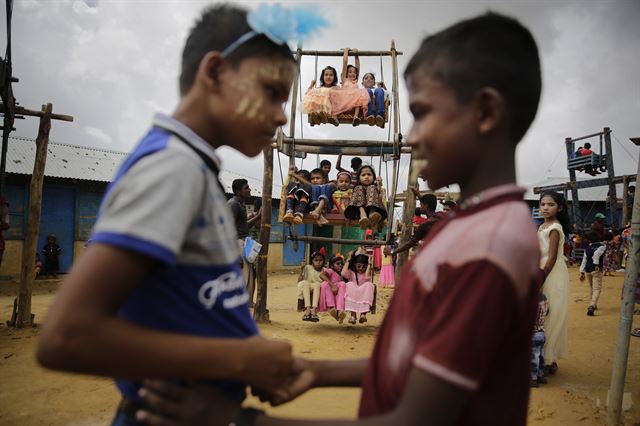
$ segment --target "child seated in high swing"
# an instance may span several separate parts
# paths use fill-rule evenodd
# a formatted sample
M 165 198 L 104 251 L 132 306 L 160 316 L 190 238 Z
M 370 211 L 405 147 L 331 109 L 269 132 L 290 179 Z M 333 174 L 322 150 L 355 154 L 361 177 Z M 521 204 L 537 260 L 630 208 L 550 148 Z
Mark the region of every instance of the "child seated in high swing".
M 323 274 L 328 277 L 328 280 L 322 282 L 320 288 L 320 294 L 319 311 L 328 311 L 330 315 L 337 321 L 342 324 L 346 316 L 345 307 L 345 303 L 346 285 L 341 275 L 345 261 L 343 256 L 338 253 L 329 260 L 329 267 L 324 269 Z
M 283 222 L 298 224 L 302 224 L 304 214 L 307 208 L 311 192 L 311 186 L 302 182 L 305 181 L 309 182 L 312 179 L 310 173 L 306 170 L 296 170 L 294 165 L 292 166 L 289 171 L 290 182 L 288 183 L 286 191 L 286 209 L 285 214 L 283 217 Z
M 345 48 L 343 56 L 343 64 L 341 76 L 341 87 L 335 90 L 331 90 L 330 97 L 333 117 L 335 117 L 339 114 L 354 110 L 352 126 L 357 126 L 361 123 L 360 112 L 366 111 L 370 100 L 368 92 L 358 85 L 358 79 L 360 66 L 360 62 L 357 49 L 352 50 L 355 54 L 355 66 L 348 63 L 349 48 Z
M 312 125 L 329 122 L 336 126 L 340 125 L 337 119 L 332 113 L 332 107 L 330 97 L 330 93 L 332 89 L 338 88 L 338 84 L 337 71 L 332 66 L 326 66 L 321 73 L 320 87 L 315 87 L 317 80 L 312 80 L 308 89 L 302 101 L 301 112 L 308 114 Z
M 367 322 L 366 314 L 370 311 L 373 304 L 375 287 L 372 281 L 371 270 L 368 256 L 364 254 L 356 254 L 352 251 L 349 255 L 349 260 L 344 266 L 342 272 L 342 276 L 346 281 L 345 310 L 350 312 L 350 318 L 348 322 L 355 325 L 357 319 L 357 315 L 360 315 L 359 322 L 363 323 Z
M 369 228 L 374 229 L 387 218 L 387 213 L 383 206 L 382 199 L 380 192 L 382 182 L 380 178 L 376 178 L 375 172 L 371 166 L 365 165 L 360 167 L 357 175 L 358 183 L 354 188 L 350 204 L 345 210 L 345 218 L 352 220 L 358 220 L 361 228 L 364 229 Z
M 325 253 L 324 248 L 311 254 L 311 264 L 302 263 L 297 285 L 298 291 L 298 299 L 304 299 L 305 310 L 302 320 L 304 321 L 319 322 L 318 311 L 318 307 L 320 295 L 320 286 L 323 281 L 329 281 L 329 278 L 324 274 L 323 270 L 325 259 Z
M 370 99 L 366 112 L 365 119 L 368 125 L 376 125 L 382 128 L 385 126 L 385 113 L 386 111 L 385 100 L 387 93 L 383 82 L 379 82 L 376 88 L 375 75 L 369 72 L 363 76 L 362 83 Z

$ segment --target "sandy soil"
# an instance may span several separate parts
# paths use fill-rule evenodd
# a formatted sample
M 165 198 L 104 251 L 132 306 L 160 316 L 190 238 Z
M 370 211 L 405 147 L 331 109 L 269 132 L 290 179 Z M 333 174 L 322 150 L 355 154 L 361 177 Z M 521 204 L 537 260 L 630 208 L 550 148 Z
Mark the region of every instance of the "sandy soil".
M 0 375 L 2 382 L 0 389 L 0 425 L 107 425 L 120 398 L 109 379 L 64 374 L 44 370 L 35 364 L 34 351 L 39 329 L 14 330 L 3 324 L 10 315 L 13 298 L 17 291 L 17 282 L 1 282 L 0 288 Z M 605 278 L 605 289 L 596 318 L 585 316 L 588 288 L 577 280 L 577 271 L 574 267 L 571 271 L 572 282 L 569 331 L 570 357 L 561 362 L 558 374 L 549 380 L 549 384 L 532 391 L 529 412 L 529 425 L 603 425 L 606 420 L 606 397 L 610 379 L 619 314 L 619 299 L 623 274 Z M 372 348 L 376 332 L 393 291 L 381 288 L 378 301 L 380 309 L 365 325 L 338 325 L 331 317 L 324 315 L 318 324 L 302 322 L 300 314 L 294 311 L 295 275 L 285 272 L 270 275 L 269 309 L 272 322 L 260 328 L 266 336 L 292 341 L 297 354 L 308 357 L 341 359 L 367 356 Z M 312 391 L 293 402 L 269 411 L 285 416 L 326 417 L 356 417 L 359 394 L 357 390 L 324 389 Z M 640 338 L 631 337 L 626 391 L 630 393 L 633 405 L 625 414 L 625 425 L 640 425 Z M 37 281 L 32 307 L 38 321 L 42 321 L 58 285 L 57 281 Z M 640 327 L 640 317 L 634 315 L 634 327 Z

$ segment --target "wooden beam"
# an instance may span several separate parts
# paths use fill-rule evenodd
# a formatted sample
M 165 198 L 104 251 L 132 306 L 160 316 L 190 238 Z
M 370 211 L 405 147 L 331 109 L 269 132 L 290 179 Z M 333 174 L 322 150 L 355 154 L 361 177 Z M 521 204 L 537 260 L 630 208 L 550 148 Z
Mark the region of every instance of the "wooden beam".
M 353 245 L 353 244 L 369 246 L 383 246 L 387 244 L 386 241 L 374 240 L 351 240 L 347 239 L 326 237 L 306 236 L 289 236 L 287 238 L 293 241 L 297 240 L 307 242 L 322 242 L 340 244 L 348 244 Z
M 52 103 L 43 105 L 38 134 L 36 141 L 36 154 L 33 173 L 31 177 L 29 200 L 29 208 L 27 228 L 23 245 L 20 285 L 16 326 L 20 328 L 25 326 L 32 325 L 31 304 L 32 289 L 35 277 L 34 267 L 41 213 L 42 190 L 51 122 Z
M 262 194 L 262 205 L 265 206 L 262 211 L 260 234 L 260 244 L 263 245 L 258 258 L 257 271 L 257 290 L 256 301 L 254 307 L 254 318 L 256 322 L 269 322 L 269 312 L 267 308 L 267 261 L 269 249 L 271 222 L 271 207 L 272 193 L 273 171 L 273 150 L 270 146 L 263 149 L 264 165 L 263 187 Z
M 385 147 L 394 147 L 394 142 L 370 140 L 344 140 L 312 139 L 297 139 L 290 137 L 285 137 L 281 140 L 283 144 L 295 144 L 297 149 L 298 146 L 305 146 L 324 147 L 332 145 L 344 147 L 352 147 L 356 148 L 367 147 L 372 147 L 376 148 Z
M 344 53 L 344 50 L 330 51 L 325 51 L 303 50 L 299 50 L 291 53 L 301 52 L 299 53 L 303 56 L 319 56 L 324 57 L 331 56 L 342 57 Z M 392 56 L 392 51 L 358 51 L 358 56 L 362 57 L 367 56 Z M 355 56 L 355 52 L 352 50 L 349 51 L 349 56 Z M 396 51 L 396 55 L 402 55 L 403 52 Z
M 43 111 L 30 110 L 20 106 L 15 106 L 15 113 L 24 116 L 41 117 L 45 116 Z M 74 122 L 74 117 L 69 115 L 60 114 L 56 114 L 52 113 L 48 119 L 53 119 L 70 122 Z M 0 113 L 5 113 L 5 108 L 4 104 L 0 103 Z
M 591 138 L 602 135 L 608 132 L 609 132 L 608 128 L 605 128 L 606 130 L 602 132 L 598 132 L 593 134 L 588 135 L 579 137 L 577 138 L 566 138 L 566 140 L 570 140 L 570 141 L 574 142 L 582 140 Z
M 616 185 L 613 180 L 615 177 L 612 148 L 611 139 L 611 130 L 606 126 L 603 130 L 606 154 L 606 162 L 608 178 L 609 194 L 610 200 L 615 201 L 609 203 L 611 219 L 611 225 L 616 230 L 619 226 L 617 212 L 617 196 Z
M 296 157 L 304 153 L 312 154 L 331 155 L 340 155 L 338 154 L 357 156 L 378 156 L 381 154 L 391 154 L 395 151 L 393 147 L 384 147 L 381 149 L 380 147 L 358 148 L 345 148 L 336 145 L 314 146 L 298 145 L 296 142 L 295 149 Z M 411 153 L 411 147 L 401 147 L 401 153 Z
M 555 191 L 559 191 L 577 189 L 582 189 L 601 186 L 605 186 L 609 184 L 609 178 L 599 178 L 582 181 L 568 182 L 560 184 L 537 187 L 533 187 L 533 193 L 538 194 L 546 190 Z M 624 175 L 622 176 L 617 176 L 612 179 L 612 183 L 618 184 L 623 183 L 626 177 L 629 181 L 636 181 L 637 175 Z

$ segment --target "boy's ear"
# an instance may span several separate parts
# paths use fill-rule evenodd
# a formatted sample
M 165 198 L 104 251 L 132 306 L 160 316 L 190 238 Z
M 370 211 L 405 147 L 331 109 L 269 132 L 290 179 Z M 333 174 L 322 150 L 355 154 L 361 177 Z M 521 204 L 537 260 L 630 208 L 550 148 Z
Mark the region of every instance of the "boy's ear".
M 504 124 L 506 113 L 506 106 L 504 98 L 497 90 L 491 87 L 483 87 L 478 93 L 476 97 L 477 103 L 478 127 L 478 131 L 482 134 L 487 134 L 494 131 Z
M 213 51 L 207 53 L 202 59 L 199 65 L 196 80 L 205 87 L 208 91 L 215 92 L 219 91 L 221 85 L 220 82 L 220 77 L 224 71 L 228 69 L 228 64 L 225 59 L 221 56 L 220 52 Z

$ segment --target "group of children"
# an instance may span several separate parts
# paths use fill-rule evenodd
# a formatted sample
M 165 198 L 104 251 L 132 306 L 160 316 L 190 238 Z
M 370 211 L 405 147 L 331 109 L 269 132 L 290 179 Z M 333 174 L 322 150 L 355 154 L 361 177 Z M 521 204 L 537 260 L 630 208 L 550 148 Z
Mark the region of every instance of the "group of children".
M 376 125 L 384 129 L 385 121 L 386 105 L 385 101 L 388 96 L 384 82 L 376 83 L 374 74 L 369 72 L 362 77 L 362 87 L 358 83 L 360 68 L 360 63 L 357 49 L 350 50 L 355 53 L 355 66 L 348 63 L 349 48 L 344 48 L 343 61 L 340 86 L 338 83 L 338 76 L 335 68 L 328 66 L 322 70 L 320 85 L 316 88 L 316 81 L 312 80 L 303 100 L 301 108 L 302 112 L 309 114 L 311 125 L 329 123 L 339 126 L 338 115 L 353 110 L 353 126 L 358 126 L 364 119 L 368 125 Z
M 327 267 L 325 267 L 326 255 L 324 248 L 311 254 L 311 264 L 302 264 L 297 286 L 298 290 L 298 299 L 303 299 L 305 309 L 302 321 L 319 322 L 318 311 L 327 311 L 341 325 L 349 313 L 349 324 L 363 323 L 367 322 L 367 314 L 371 311 L 374 301 L 376 288 L 372 281 L 373 257 L 362 250 L 351 251 L 346 258 L 338 253 L 331 257 Z
M 341 168 L 341 155 L 337 163 L 338 174 L 335 180 L 328 181 L 328 174 L 331 168 L 331 163 L 327 160 L 323 160 L 320 167 L 310 171 L 304 170 L 297 170 L 293 165 L 289 171 L 290 181 L 286 188 L 286 206 L 283 221 L 296 224 L 302 223 L 306 212 L 321 226 L 329 223 L 325 216 L 329 212 L 343 215 L 346 219 L 357 221 L 361 229 L 380 229 L 387 216 L 387 212 L 384 206 L 382 192 L 382 180 L 376 174 L 372 166 L 362 164 L 362 160 L 358 157 L 354 157 L 351 162 L 352 172 Z

